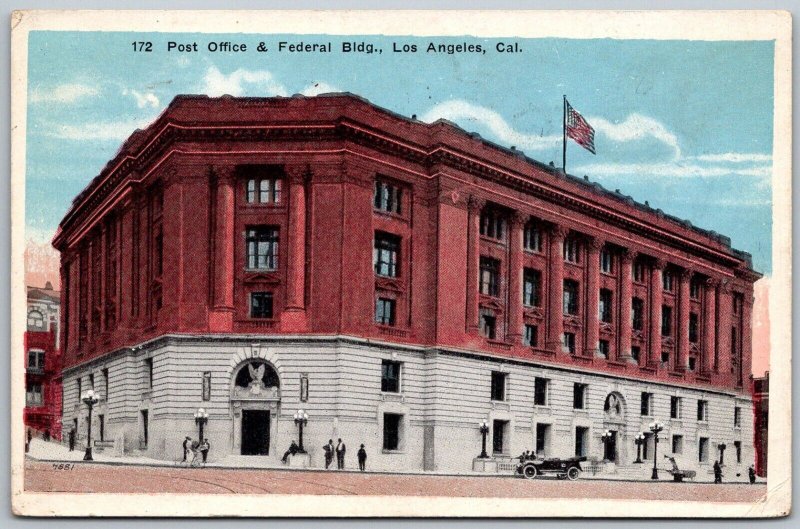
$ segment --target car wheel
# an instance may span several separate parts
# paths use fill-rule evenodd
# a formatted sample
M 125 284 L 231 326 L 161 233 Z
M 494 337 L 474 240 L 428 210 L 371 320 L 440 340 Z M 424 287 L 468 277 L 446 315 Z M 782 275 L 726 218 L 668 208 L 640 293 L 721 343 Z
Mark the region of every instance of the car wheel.
M 537 470 L 535 466 L 533 465 L 528 465 L 523 468 L 523 474 L 526 479 L 534 479 L 537 475 Z
M 567 478 L 572 481 L 577 480 L 580 476 L 581 472 L 580 471 L 577 467 L 572 467 L 568 469 L 567 474 Z

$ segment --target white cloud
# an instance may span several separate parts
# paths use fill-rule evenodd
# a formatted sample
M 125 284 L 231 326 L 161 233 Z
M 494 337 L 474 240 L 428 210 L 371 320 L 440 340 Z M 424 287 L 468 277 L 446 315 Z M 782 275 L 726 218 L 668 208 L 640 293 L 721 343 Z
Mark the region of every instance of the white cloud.
M 153 121 L 154 117 L 143 119 L 102 122 L 91 122 L 78 125 L 66 125 L 48 124 L 41 127 L 46 135 L 60 139 L 75 140 L 123 140 L 130 136 L 135 130 L 144 128 Z
M 433 122 L 439 119 L 445 119 L 456 122 L 467 123 L 476 123 L 484 126 L 489 129 L 499 142 L 517 147 L 524 150 L 543 150 L 558 147 L 562 139 L 562 135 L 554 135 L 548 136 L 524 134 L 513 129 L 499 113 L 484 107 L 459 100 L 451 100 L 436 105 L 420 118 L 424 122 Z
M 772 156 L 768 154 L 752 153 L 741 153 L 729 152 L 727 153 L 722 153 L 710 154 L 688 157 L 686 158 L 699 161 L 714 162 L 745 163 L 772 162 Z
M 263 96 L 287 96 L 288 92 L 284 86 L 276 80 L 274 76 L 268 71 L 262 70 L 252 70 L 238 69 L 227 76 L 214 66 L 210 66 L 206 72 L 203 81 L 202 91 L 213 98 L 223 95 L 240 96 L 244 95 Z
M 43 89 L 38 87 L 31 91 L 29 103 L 44 103 L 51 102 L 65 104 L 72 104 L 80 99 L 99 95 L 99 91 L 97 88 L 83 84 L 75 83 L 68 83 L 59 85 L 51 89 Z
M 138 108 L 143 108 L 147 107 L 158 108 L 160 103 L 158 97 L 154 93 L 150 92 L 142 93 L 136 90 L 132 89 L 123 89 L 123 95 L 129 95 L 133 97 L 136 101 Z
M 674 159 L 680 158 L 681 154 L 677 136 L 671 132 L 660 122 L 652 118 L 635 113 L 630 115 L 622 123 L 613 123 L 601 117 L 591 117 L 587 118 L 597 133 L 603 134 L 611 140 L 620 143 L 636 141 L 651 137 L 665 144 L 673 150 Z
M 315 96 L 320 94 L 336 92 L 341 92 L 341 90 L 335 87 L 324 82 L 318 82 L 310 85 L 303 89 L 300 93 L 305 96 Z
M 755 166 L 743 168 L 732 168 L 728 166 L 704 165 L 686 163 L 680 160 L 675 162 L 659 163 L 608 163 L 588 164 L 575 168 L 573 172 L 599 176 L 630 175 L 644 178 L 657 177 L 708 178 L 731 176 L 748 176 L 760 178 L 769 178 L 772 172 L 770 165 Z

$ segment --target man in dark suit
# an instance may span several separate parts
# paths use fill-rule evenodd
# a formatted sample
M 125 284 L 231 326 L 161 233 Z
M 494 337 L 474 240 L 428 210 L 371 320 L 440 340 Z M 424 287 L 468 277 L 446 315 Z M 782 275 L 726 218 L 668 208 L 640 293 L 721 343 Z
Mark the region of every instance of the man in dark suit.
M 749 469 L 748 470 L 749 480 L 750 484 L 755 484 L 756 478 L 756 473 L 753 465 L 750 465 Z
M 345 465 L 344 464 L 346 449 L 346 447 L 341 438 L 339 438 L 336 448 L 337 463 L 337 467 L 339 470 L 343 470 Z
M 192 439 L 188 436 L 186 436 L 182 444 L 183 452 L 183 457 L 182 462 L 186 462 L 187 458 L 187 450 Z
M 325 453 L 324 458 L 325 456 L 325 468 L 328 469 L 333 459 L 334 452 L 334 448 L 332 439 L 330 439 L 327 445 L 323 445 L 323 449 Z
M 719 461 L 715 461 L 713 466 L 714 478 L 714 482 L 715 484 L 722 483 L 722 470 Z
M 69 451 L 74 451 L 75 443 L 75 430 L 74 428 L 69 431 L 68 437 Z
M 361 444 L 358 452 L 357 453 L 359 468 L 360 472 L 365 470 L 365 463 L 367 458 L 367 454 L 365 450 L 365 445 Z

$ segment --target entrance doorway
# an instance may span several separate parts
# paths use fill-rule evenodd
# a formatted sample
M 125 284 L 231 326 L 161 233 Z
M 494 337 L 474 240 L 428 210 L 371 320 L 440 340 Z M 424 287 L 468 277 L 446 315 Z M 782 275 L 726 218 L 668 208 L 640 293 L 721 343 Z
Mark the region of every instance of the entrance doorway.
M 611 462 L 617 462 L 617 431 L 610 431 L 611 435 L 608 439 L 605 444 L 604 459 Z
M 269 410 L 242 410 L 241 455 L 268 455 L 270 442 L 270 421 L 271 419 Z

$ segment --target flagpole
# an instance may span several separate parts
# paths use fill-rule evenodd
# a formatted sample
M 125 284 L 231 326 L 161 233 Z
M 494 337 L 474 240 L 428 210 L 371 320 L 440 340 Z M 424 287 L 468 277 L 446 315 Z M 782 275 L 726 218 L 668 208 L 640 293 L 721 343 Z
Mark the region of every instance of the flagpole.
M 566 142 L 567 138 L 566 137 L 567 110 L 567 104 L 566 95 L 563 95 L 563 112 L 562 129 L 563 133 L 562 152 L 562 167 L 565 174 L 566 174 L 566 151 L 567 147 Z

